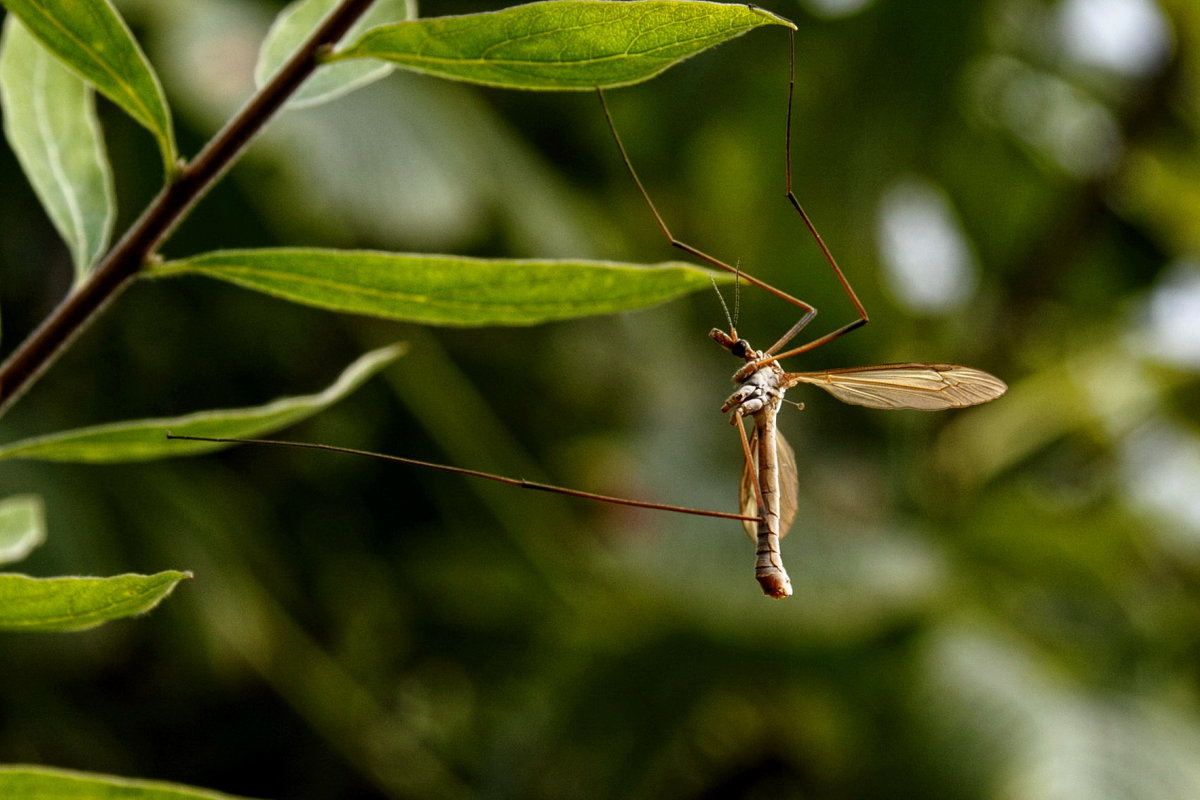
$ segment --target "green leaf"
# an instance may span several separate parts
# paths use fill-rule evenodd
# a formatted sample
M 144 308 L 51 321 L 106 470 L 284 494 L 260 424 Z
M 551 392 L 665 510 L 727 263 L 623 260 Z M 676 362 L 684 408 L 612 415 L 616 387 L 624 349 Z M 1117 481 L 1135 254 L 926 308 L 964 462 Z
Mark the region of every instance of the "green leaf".
M 50 219 L 71 250 L 77 284 L 107 247 L 116 209 L 112 177 L 95 111 L 93 93 L 86 83 L 38 43 L 14 15 L 6 18 L 0 49 L 0 87 L 5 135 Z
M 265 249 L 236 251 L 217 251 L 160 265 L 146 274 L 152 278 L 194 273 L 224 280 L 298 303 L 343 312 L 435 325 L 456 326 L 524 325 L 646 308 L 710 286 L 713 278 L 724 281 L 728 278 L 685 263 L 671 262 L 650 266 L 598 261 L 479 259 L 459 256 L 311 249 Z
M 794 26 L 789 21 L 753 6 L 682 0 L 638 0 L 632 3 L 607 0 L 550 0 L 484 13 L 413 20 L 371 29 L 349 48 L 333 53 L 328 59 L 374 58 L 388 61 L 408 69 L 462 81 L 507 88 L 543 90 L 578 90 L 624 86 L 649 79 L 686 58 L 763 25 Z
M 40 496 L 30 494 L 13 496 L 0 500 L 0 564 L 20 561 L 45 540 L 44 507 Z
M 89 83 L 123 109 L 154 135 L 158 142 L 167 174 L 174 170 L 176 157 L 174 136 L 166 101 L 156 75 L 132 34 L 109 0 L 2 0 L 4 4 L 46 48 Z
M 280 12 L 264 40 L 255 69 L 255 82 L 260 87 L 264 85 L 336 4 L 338 0 L 296 0 Z M 388 74 L 392 69 L 391 65 L 366 62 L 346 62 L 321 66 L 288 101 L 290 108 L 308 107 L 328 101 L 368 84 Z M 416 16 L 415 0 L 377 0 L 348 32 L 347 37 L 354 38 L 373 26 L 409 19 Z
M 181 580 L 192 577 L 189 572 L 165 571 L 152 575 L 124 575 L 106 578 L 77 577 L 37 578 L 18 574 L 0 573 L 0 631 L 70 632 L 88 629 L 113 620 L 148 612 L 170 593 Z
M 247 800 L 231 795 L 165 782 L 129 779 L 70 770 L 27 765 L 0 766 L 0 797 L 27 800 Z
M 295 423 L 326 408 L 353 391 L 371 376 L 403 354 L 405 345 L 395 345 L 368 352 L 348 367 L 333 384 L 318 394 L 283 398 L 259 407 L 206 411 L 178 417 L 130 421 L 96 426 L 42 436 L 0 447 L 0 459 L 33 459 L 49 461 L 83 463 L 108 463 L 153 460 L 159 458 L 190 455 L 222 449 L 228 445 L 166 439 L 166 432 L 182 435 L 217 437 L 245 437 L 260 436 Z

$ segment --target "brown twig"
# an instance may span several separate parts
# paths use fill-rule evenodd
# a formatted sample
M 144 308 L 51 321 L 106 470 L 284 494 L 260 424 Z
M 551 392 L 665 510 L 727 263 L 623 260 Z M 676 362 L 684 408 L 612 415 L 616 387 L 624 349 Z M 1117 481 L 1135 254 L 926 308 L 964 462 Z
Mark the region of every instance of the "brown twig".
M 169 237 L 211 185 L 229 169 L 252 139 L 319 65 L 322 53 L 336 43 L 375 0 L 342 0 L 290 59 L 205 146 L 191 162 L 184 164 L 78 289 L 68 296 L 0 367 L 0 416 L 24 393 L 89 324 L 151 260 L 162 242 Z

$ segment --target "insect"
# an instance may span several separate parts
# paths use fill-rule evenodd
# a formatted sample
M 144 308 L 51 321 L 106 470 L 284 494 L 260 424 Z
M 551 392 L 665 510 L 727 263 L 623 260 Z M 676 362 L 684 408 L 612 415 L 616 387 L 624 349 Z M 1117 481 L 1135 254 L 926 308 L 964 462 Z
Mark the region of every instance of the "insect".
M 746 363 L 732 375 L 737 388 L 720 408 L 739 432 L 745 464 L 739 490 L 741 511 L 757 520 L 744 523 L 748 534 L 756 541 L 756 578 L 765 594 L 779 599 L 792 595 L 791 584 L 780 555 L 780 539 L 786 534 L 795 518 L 798 482 L 794 452 L 777 428 L 777 416 L 787 389 L 800 384 L 816 385 L 844 402 L 872 408 L 938 410 L 964 407 L 992 400 L 1006 392 L 1006 383 L 987 372 L 961 365 L 914 362 L 808 372 L 787 373 L 778 361 L 818 348 L 866 324 L 869 315 L 792 189 L 791 143 L 795 65 L 794 33 L 790 32 L 789 75 L 785 143 L 785 192 L 856 311 L 858 317 L 837 329 L 780 353 L 816 316 L 817 308 L 757 279 L 679 239 L 673 235 L 638 176 L 614 122 L 602 89 L 597 91 L 602 110 L 626 168 L 668 244 L 760 288 L 802 309 L 801 319 L 766 350 L 757 350 L 737 333 L 732 317 L 729 332 L 714 328 L 708 336 Z M 742 419 L 750 417 L 754 430 L 748 438 Z
M 778 430 L 777 417 L 787 390 L 802 383 L 817 386 L 842 401 L 871 408 L 935 410 L 964 407 L 993 400 L 1007 390 L 1004 382 L 988 373 L 965 366 L 931 363 L 903 363 L 809 372 L 786 372 L 779 361 L 820 347 L 868 323 L 867 312 L 792 189 L 791 142 L 795 63 L 794 34 L 791 40 L 785 145 L 786 194 L 857 312 L 855 319 L 828 333 L 785 350 L 818 313 L 814 306 L 774 287 L 674 237 L 638 176 L 611 115 L 603 90 L 597 90 L 603 114 L 627 170 L 668 244 L 714 267 L 736 274 L 736 284 L 745 281 L 801 309 L 802 317 L 769 348 L 759 351 L 737 334 L 734 318 L 729 318 L 729 332 L 714 328 L 708 336 L 745 363 L 732 375 L 736 388 L 721 407 L 738 431 L 745 463 L 740 484 L 740 513 L 719 512 L 612 497 L 446 465 L 323 444 L 272 440 L 171 436 L 167 438 L 233 443 L 269 444 L 348 453 L 496 481 L 521 488 L 552 492 L 610 503 L 728 519 L 739 519 L 756 545 L 756 578 L 765 594 L 780 599 L 793 593 L 780 553 L 780 541 L 795 519 L 799 486 L 794 452 Z M 744 422 L 748 417 L 753 427 L 748 436 Z

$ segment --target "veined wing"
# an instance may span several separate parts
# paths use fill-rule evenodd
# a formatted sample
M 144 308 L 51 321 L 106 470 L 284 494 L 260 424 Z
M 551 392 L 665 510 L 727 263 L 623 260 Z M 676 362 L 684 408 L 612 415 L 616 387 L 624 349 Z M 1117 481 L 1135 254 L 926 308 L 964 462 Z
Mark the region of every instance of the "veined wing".
M 780 432 L 776 431 L 777 454 L 776 459 L 779 476 L 780 502 L 780 538 L 786 536 L 796 516 L 799 486 L 795 454 L 792 448 Z M 739 500 L 741 513 L 748 516 L 758 516 L 757 499 L 754 483 L 757 474 L 758 452 L 758 434 L 756 429 L 751 435 L 750 448 L 754 461 L 745 463 L 739 490 Z M 752 541 L 757 541 L 757 522 L 743 521 L 744 529 Z
M 818 386 L 844 402 L 871 408 L 937 410 L 964 407 L 989 401 L 1002 395 L 1008 389 L 1005 383 L 991 374 L 969 367 L 947 364 L 904 363 L 831 370 L 807 373 L 787 373 L 787 387 L 802 383 Z

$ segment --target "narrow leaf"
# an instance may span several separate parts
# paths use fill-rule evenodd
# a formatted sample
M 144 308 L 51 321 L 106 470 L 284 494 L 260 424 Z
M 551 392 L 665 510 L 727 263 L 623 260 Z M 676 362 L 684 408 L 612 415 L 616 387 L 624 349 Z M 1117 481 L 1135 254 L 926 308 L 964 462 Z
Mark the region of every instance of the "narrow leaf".
M 651 266 L 595 261 L 494 260 L 452 256 L 335 250 L 265 249 L 237 251 L 218 251 L 164 264 L 147 273 L 152 277 L 194 273 L 223 280 L 299 303 L 343 312 L 436 325 L 457 326 L 524 325 L 645 308 L 711 286 L 712 279 L 728 280 L 701 268 L 675 261 Z
M 44 507 L 40 496 L 30 494 L 13 496 L 0 501 L 0 564 L 20 561 L 45 540 Z
M 2 0 L 4 4 L 47 49 L 151 132 L 158 142 L 167 174 L 173 171 L 176 158 L 174 136 L 165 98 L 157 78 L 144 54 L 126 24 L 108 0 Z
M 78 283 L 108 246 L 115 210 L 113 183 L 90 87 L 34 39 L 14 15 L 6 18 L 0 49 L 0 90 L 5 135 L 50 219 L 67 244 L 72 256 Z
M 218 437 L 245 437 L 260 436 L 293 424 L 326 408 L 353 391 L 371 376 L 403 354 L 404 345 L 394 345 L 367 353 L 352 364 L 325 390 L 316 394 L 283 398 L 259 407 L 205 411 L 173 418 L 149 419 L 107 424 L 47 435 L 0 447 L 0 459 L 29 459 L 81 463 L 108 463 L 153 460 L 159 458 L 190 455 L 221 449 L 227 445 L 165 439 L 167 432 L 183 435 Z
M 683 60 L 762 25 L 781 25 L 794 28 L 791 22 L 754 6 L 685 0 L 637 0 L 629 3 L 606 0 L 549 0 L 484 13 L 413 20 L 375 28 L 349 47 L 330 55 L 330 60 L 369 58 L 383 59 L 408 69 L 457 80 L 506 88 L 544 90 L 578 90 L 623 86 L 647 80 Z
M 230 795 L 166 782 L 129 779 L 91 773 L 29 765 L 0 766 L 0 797 L 27 800 L 247 800 Z
M 170 593 L 181 580 L 192 577 L 189 572 L 165 571 L 154 575 L 124 575 L 106 578 L 77 577 L 37 578 L 16 574 L 0 573 L 0 631 L 64 632 L 85 630 L 113 620 L 148 612 Z
M 318 24 L 336 4 L 338 0 L 296 0 L 280 12 L 264 40 L 255 69 L 255 83 L 261 87 L 311 34 Z M 317 70 L 290 99 L 288 105 L 293 108 L 307 107 L 328 101 L 374 81 L 388 74 L 393 66 L 363 61 L 324 65 Z M 416 15 L 415 0 L 377 0 L 348 32 L 347 38 L 354 39 L 373 26 L 409 19 Z

